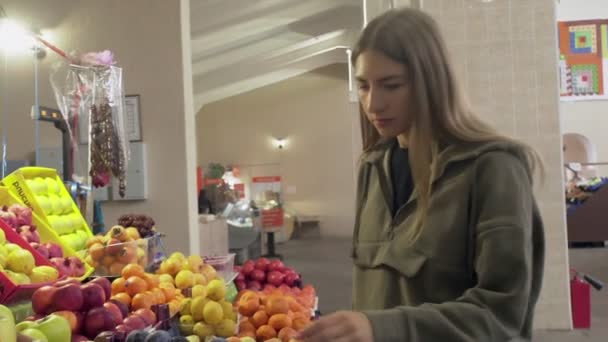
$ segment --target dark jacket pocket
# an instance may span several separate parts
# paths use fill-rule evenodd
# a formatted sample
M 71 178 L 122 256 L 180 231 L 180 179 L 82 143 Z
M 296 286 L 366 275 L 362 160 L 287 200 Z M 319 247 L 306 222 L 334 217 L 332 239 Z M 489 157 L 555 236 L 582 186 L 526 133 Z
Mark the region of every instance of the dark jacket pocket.
M 411 278 L 417 275 L 420 270 L 427 260 L 427 256 L 410 246 L 406 247 L 400 246 L 391 241 L 385 241 L 381 242 L 360 242 L 355 244 L 352 255 L 356 266 L 369 269 L 387 267 L 394 270 L 405 277 Z

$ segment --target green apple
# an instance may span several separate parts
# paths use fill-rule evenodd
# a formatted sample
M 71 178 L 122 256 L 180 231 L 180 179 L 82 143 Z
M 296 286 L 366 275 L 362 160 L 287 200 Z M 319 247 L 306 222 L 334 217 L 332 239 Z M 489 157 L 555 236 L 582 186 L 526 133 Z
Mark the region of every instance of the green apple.
M 58 341 L 71 341 L 71 328 L 69 323 L 66 319 L 62 317 L 57 315 L 52 314 L 39 320 L 33 322 L 32 321 L 33 325 L 25 329 L 34 329 L 39 331 L 46 336 L 47 340 L 51 342 Z
M 35 266 L 35 260 L 32 254 L 28 251 L 24 249 L 20 249 L 11 252 L 8 256 L 7 261 L 7 268 L 8 268 L 15 272 L 27 274 L 30 274 L 32 270 Z
M 37 177 L 33 179 L 36 189 L 37 187 L 38 193 L 47 193 L 48 190 L 47 185 L 43 178 L 41 177 Z
M 35 342 L 49 342 L 49 341 L 45 335 L 40 331 L 36 329 L 30 328 L 19 332 L 20 335 L 26 336 L 30 338 Z
M 16 325 L 16 328 L 18 332 L 22 331 L 26 329 L 30 329 L 34 328 L 36 324 L 35 321 L 22 321 Z
M 0 341 L 16 341 L 17 338 L 14 317 L 12 311 L 5 306 L 0 305 Z

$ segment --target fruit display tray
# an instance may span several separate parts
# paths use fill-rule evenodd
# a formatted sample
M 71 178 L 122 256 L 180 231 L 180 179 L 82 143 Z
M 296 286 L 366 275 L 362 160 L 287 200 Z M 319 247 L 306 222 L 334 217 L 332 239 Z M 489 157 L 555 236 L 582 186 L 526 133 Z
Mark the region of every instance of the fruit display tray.
M 21 202 L 31 208 L 61 239 L 66 244 L 76 251 L 83 250 L 86 240 L 91 237 L 92 233 L 76 205 L 72 199 L 63 182 L 57 174 L 56 169 L 37 167 L 23 167 L 5 177 L 2 182 Z M 49 183 L 53 188 L 53 192 L 48 189 Z
M 52 282 L 19 285 L 14 283 L 2 272 L 0 272 L 0 304 L 9 304 L 31 298 L 32 295 L 35 290 L 43 286 L 52 284 Z M 6 237 L 6 241 L 17 245 L 31 253 L 34 258 L 36 266 L 52 266 L 52 264 L 35 250 L 26 242 L 7 224 L 2 220 L 0 220 L 0 229 L 3 230 Z
M 94 269 L 93 276 L 100 277 L 117 277 L 121 275 L 122 268 L 128 264 L 138 264 L 146 269 L 153 261 L 154 255 L 158 240 L 158 236 L 152 236 L 142 239 L 109 245 L 104 247 L 99 256 L 94 256 L 93 252 L 89 251 L 85 252 L 85 261 L 90 261 Z M 137 253 L 140 249 L 143 253 L 140 259 Z M 107 265 L 102 264 L 107 260 Z
M 203 256 L 204 263 L 211 265 L 216 271 L 219 276 L 227 283 L 231 282 L 235 279 L 237 275 L 234 271 L 235 253 L 232 253 L 227 255 L 221 256 Z
M 94 272 L 94 268 L 87 264 L 81 254 L 82 253 L 78 253 L 62 240 L 56 232 L 50 228 L 46 222 L 39 217 L 36 213 L 32 212 L 32 223 L 35 225 L 42 243 L 51 242 L 60 246 L 62 250 L 64 257 L 76 256 L 83 262 L 85 269 L 84 275 L 77 280 L 81 281 L 84 280 Z M 0 186 L 0 206 L 5 205 L 9 206 L 14 204 L 25 205 L 19 198 L 9 191 L 7 187 Z

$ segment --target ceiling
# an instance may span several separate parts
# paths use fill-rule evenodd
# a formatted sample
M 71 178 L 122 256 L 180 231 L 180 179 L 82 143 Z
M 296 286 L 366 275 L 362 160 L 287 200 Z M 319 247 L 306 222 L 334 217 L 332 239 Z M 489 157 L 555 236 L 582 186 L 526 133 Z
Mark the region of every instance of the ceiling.
M 363 20 L 362 0 L 190 0 L 192 65 L 195 112 L 199 111 L 204 104 L 216 101 L 267 85 L 337 62 L 346 62 L 345 48 L 351 46 L 360 30 Z

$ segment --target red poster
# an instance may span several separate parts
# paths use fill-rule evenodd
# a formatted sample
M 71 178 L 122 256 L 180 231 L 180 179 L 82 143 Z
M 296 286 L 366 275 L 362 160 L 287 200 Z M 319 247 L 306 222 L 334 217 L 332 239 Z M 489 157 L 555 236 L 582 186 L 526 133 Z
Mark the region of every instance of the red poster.
M 262 227 L 267 230 L 272 230 L 272 228 L 281 228 L 283 224 L 283 210 L 280 208 L 273 208 L 275 209 L 262 210 L 261 214 L 262 218 Z
M 219 185 L 223 184 L 223 180 L 221 179 L 204 179 L 203 182 L 204 185 Z
M 245 184 L 241 183 L 237 183 L 235 184 L 234 185 L 234 190 L 236 193 L 239 199 L 241 199 L 245 198 Z

